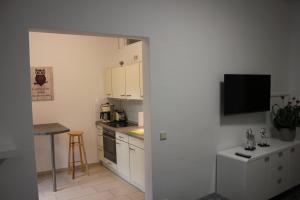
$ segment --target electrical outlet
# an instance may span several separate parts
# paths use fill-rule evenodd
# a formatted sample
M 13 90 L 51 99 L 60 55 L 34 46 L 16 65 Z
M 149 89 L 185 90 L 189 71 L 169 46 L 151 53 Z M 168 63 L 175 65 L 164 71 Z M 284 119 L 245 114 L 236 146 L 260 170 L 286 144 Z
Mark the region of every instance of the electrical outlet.
M 167 139 L 167 133 L 165 131 L 161 131 L 160 134 L 160 141 L 168 140 Z

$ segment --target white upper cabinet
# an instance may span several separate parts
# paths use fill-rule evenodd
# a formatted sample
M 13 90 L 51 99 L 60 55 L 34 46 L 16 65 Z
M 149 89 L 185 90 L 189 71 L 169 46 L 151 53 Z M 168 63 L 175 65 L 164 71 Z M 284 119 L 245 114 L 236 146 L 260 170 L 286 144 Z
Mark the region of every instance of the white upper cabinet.
M 112 88 L 113 98 L 124 98 L 126 97 L 125 82 L 126 84 L 125 77 L 125 67 L 114 67 L 116 68 L 112 68 Z
M 139 99 L 141 98 L 140 91 L 140 68 L 139 63 L 135 63 L 137 64 L 134 64 L 126 66 L 126 98 L 129 99 Z
M 128 65 L 124 67 L 118 67 L 112 68 L 112 72 L 111 70 L 112 76 L 112 96 L 110 97 L 115 98 L 126 99 L 139 100 L 143 99 L 143 90 L 140 89 L 143 87 L 142 82 L 143 82 L 141 73 L 142 67 L 141 63 L 136 63 L 134 64 Z
M 105 72 L 105 92 L 106 96 L 111 97 L 112 97 L 112 68 L 107 68 Z

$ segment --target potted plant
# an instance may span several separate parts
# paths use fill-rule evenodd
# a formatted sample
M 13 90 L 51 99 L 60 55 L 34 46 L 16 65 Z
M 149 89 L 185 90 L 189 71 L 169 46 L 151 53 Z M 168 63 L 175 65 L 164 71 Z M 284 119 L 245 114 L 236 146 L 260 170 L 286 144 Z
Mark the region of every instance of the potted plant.
M 289 101 L 286 105 L 284 102 L 285 99 L 284 96 L 281 97 L 282 101 L 282 106 L 277 105 L 279 104 L 273 104 L 271 113 L 273 124 L 278 131 L 279 133 L 279 139 L 283 140 L 284 141 L 292 141 L 295 139 L 296 133 L 296 128 L 300 126 L 300 101 L 298 100 L 294 97 L 293 96 L 292 101 Z

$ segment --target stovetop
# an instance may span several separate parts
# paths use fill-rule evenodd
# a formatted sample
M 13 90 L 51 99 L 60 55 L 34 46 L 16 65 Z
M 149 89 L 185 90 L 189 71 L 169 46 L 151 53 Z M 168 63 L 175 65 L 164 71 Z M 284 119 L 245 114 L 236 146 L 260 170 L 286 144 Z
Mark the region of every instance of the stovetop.
M 127 127 L 133 126 L 137 126 L 137 124 L 132 122 L 124 121 L 114 121 L 112 122 L 106 122 L 105 124 L 112 127 L 116 128 Z

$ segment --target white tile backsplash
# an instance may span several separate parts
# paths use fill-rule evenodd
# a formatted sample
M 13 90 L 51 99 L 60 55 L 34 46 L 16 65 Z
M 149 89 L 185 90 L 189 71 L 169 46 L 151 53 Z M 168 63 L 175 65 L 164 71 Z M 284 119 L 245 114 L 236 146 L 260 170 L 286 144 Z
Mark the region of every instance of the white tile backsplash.
M 114 104 L 116 110 L 124 110 L 126 113 L 127 117 L 129 121 L 138 122 L 138 112 L 143 112 L 143 101 L 127 100 L 109 99 L 108 101 L 113 104 Z

